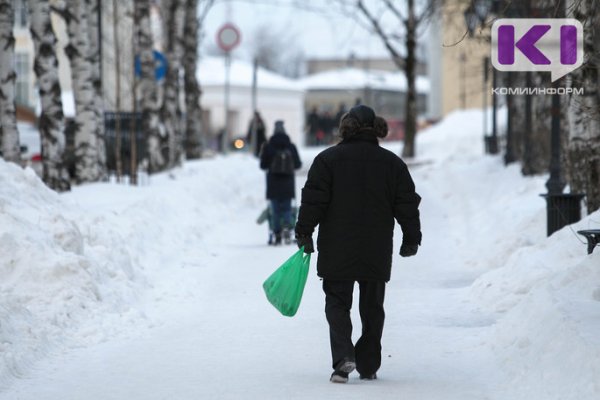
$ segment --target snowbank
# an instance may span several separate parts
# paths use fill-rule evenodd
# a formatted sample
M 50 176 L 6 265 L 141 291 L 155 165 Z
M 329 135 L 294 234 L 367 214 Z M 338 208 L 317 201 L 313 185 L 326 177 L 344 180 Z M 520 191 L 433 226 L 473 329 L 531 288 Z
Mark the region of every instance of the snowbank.
M 466 270 L 483 272 L 471 286 L 471 297 L 481 305 L 483 313 L 495 314 L 494 340 L 487 344 L 495 351 L 509 379 L 500 398 L 523 399 L 594 399 L 600 395 L 600 277 L 600 250 L 587 256 L 585 242 L 575 231 L 600 227 L 600 212 L 594 213 L 576 224 L 566 227 L 546 239 L 546 202 L 538 195 L 546 192 L 545 183 L 548 176 L 521 177 L 519 165 L 503 167 L 501 157 L 482 156 L 481 124 L 482 114 L 478 111 L 452 113 L 439 124 L 422 133 L 419 142 L 420 163 L 433 165 L 415 170 L 416 180 L 428 179 L 428 186 L 442 192 L 452 212 L 440 218 L 450 226 L 448 240 L 452 243 L 453 253 L 445 262 L 460 262 Z
M 496 341 L 492 344 L 511 379 L 508 385 L 510 398 L 527 399 L 537 398 L 552 399 L 596 399 L 600 394 L 600 316 L 600 253 L 597 249 L 592 255 L 586 255 L 585 246 L 577 241 L 575 231 L 599 226 L 600 222 L 600 212 L 596 212 L 573 226 L 564 228 L 546 240 L 528 245 L 516 246 L 504 255 L 504 266 L 480 277 L 473 285 L 472 292 L 481 302 L 485 308 L 497 314 Z
M 0 387 L 6 377 L 19 375 L 37 357 L 73 333 L 78 321 L 110 318 L 111 314 L 128 313 L 129 305 L 144 281 L 133 262 L 130 252 L 125 248 L 119 230 L 101 218 L 92 219 L 84 211 L 68 204 L 56 193 L 46 188 L 31 169 L 21 169 L 0 159 Z M 94 330 L 78 333 L 80 342 L 100 340 L 105 331 Z
M 153 177 L 150 186 L 134 188 L 104 183 L 77 186 L 72 193 L 59 195 L 46 187 L 31 169 L 21 169 L 0 159 L 0 390 L 12 377 L 21 376 L 40 356 L 60 349 L 62 344 L 75 346 L 101 342 L 124 332 L 135 335 L 136 326 L 151 326 L 154 322 L 147 318 L 140 297 L 153 287 L 154 305 L 161 300 L 161 284 L 179 284 L 165 281 L 164 273 L 157 279 L 160 270 L 185 263 L 199 265 L 210 261 L 210 249 L 203 249 L 205 257 L 190 260 L 185 248 L 202 248 L 202 239 L 214 225 L 235 217 L 235 210 L 230 209 L 230 199 L 241 196 L 245 203 L 258 209 L 264 205 L 262 189 L 257 190 L 245 198 L 240 193 L 249 183 L 262 188 L 262 175 L 257 172 L 256 159 L 243 155 L 219 158 L 210 161 L 189 163 L 183 169 Z

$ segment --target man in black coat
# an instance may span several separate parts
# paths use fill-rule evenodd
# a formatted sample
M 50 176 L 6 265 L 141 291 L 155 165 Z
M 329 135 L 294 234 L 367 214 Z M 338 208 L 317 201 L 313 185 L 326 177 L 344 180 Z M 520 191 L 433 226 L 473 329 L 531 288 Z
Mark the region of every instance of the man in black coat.
M 296 147 L 291 141 L 285 130 L 283 121 L 276 121 L 273 135 L 263 147 L 260 156 L 260 168 L 267 171 L 267 191 L 266 196 L 271 204 L 273 227 L 273 232 L 275 236 L 275 245 L 281 244 L 282 236 L 288 242 L 290 234 L 289 230 L 292 224 L 291 217 L 291 201 L 295 196 L 295 171 L 301 167 L 301 161 Z
M 415 255 L 421 242 L 419 207 L 420 199 L 406 165 L 397 155 L 378 146 L 378 138 L 387 136 L 387 123 L 368 107 L 359 104 L 341 118 L 339 132 L 343 139 L 340 143 L 320 153 L 312 164 L 303 190 L 298 220 L 295 228 L 298 245 L 308 253 L 314 252 L 312 237 L 315 227 L 319 225 L 317 244 L 319 255 L 317 265 L 318 275 L 323 278 L 323 287 L 326 297 L 325 311 L 330 330 L 330 338 L 334 371 L 331 377 L 332 382 L 346 383 L 349 373 L 356 368 L 362 379 L 375 379 L 381 363 L 381 341 L 384 319 L 383 302 L 386 282 L 390 279 L 393 248 L 394 219 L 400 224 L 404 236 L 399 255 L 405 257 Z M 354 282 L 359 282 L 360 294 L 359 307 L 362 324 L 362 336 L 354 346 L 351 339 L 352 327 L 350 315 Z

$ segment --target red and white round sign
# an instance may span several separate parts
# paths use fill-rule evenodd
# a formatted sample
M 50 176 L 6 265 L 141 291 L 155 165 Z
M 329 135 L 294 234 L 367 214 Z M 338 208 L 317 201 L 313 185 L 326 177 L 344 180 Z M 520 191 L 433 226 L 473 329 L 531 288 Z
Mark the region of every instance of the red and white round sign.
M 226 52 L 230 51 L 239 45 L 241 39 L 241 35 L 239 29 L 234 25 L 230 23 L 226 23 L 218 30 L 217 35 L 217 42 L 220 48 Z

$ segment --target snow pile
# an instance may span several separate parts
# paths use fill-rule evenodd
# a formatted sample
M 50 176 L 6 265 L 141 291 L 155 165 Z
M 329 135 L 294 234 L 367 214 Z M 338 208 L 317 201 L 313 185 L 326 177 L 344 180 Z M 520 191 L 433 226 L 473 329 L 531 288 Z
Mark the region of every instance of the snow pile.
M 509 394 L 511 398 L 582 399 L 595 399 L 600 395 L 600 338 L 597 334 L 600 330 L 600 253 L 597 249 L 592 255 L 585 255 L 585 246 L 575 244 L 574 231 L 600 226 L 600 212 L 596 212 L 573 226 L 565 228 L 538 244 L 517 246 L 503 256 L 504 266 L 480 277 L 473 285 L 473 295 L 480 299 L 486 309 L 498 314 L 499 321 L 496 327 L 496 340 L 492 344 L 511 380 Z
M 439 124 L 422 133 L 419 142 L 420 163 L 426 166 L 415 170 L 415 181 L 427 180 L 424 190 L 435 189 L 448 204 L 424 205 L 431 213 L 448 208 L 453 211 L 434 219 L 435 225 L 423 229 L 447 229 L 445 241 L 451 242 L 443 261 L 451 265 L 459 264 L 476 276 L 483 272 L 471 286 L 471 297 L 481 305 L 483 313 L 495 315 L 494 337 L 488 344 L 495 352 L 509 379 L 500 398 L 527 399 L 595 399 L 600 395 L 600 283 L 600 250 L 587 256 L 585 242 L 575 231 L 600 227 L 600 212 L 594 213 L 576 224 L 566 227 L 546 239 L 546 202 L 538 195 L 546 192 L 545 183 L 547 176 L 523 178 L 519 173 L 520 165 L 503 167 L 501 157 L 482 156 L 481 137 L 481 111 L 468 111 L 452 114 Z M 436 194 L 424 192 L 425 203 Z
M 186 263 L 200 265 L 210 259 L 210 249 L 202 249 L 203 237 L 209 235 L 212 225 L 235 219 L 235 210 L 230 209 L 230 199 L 238 197 L 242 187 L 250 183 L 262 188 L 262 175 L 258 173 L 255 159 L 233 156 L 229 160 L 220 158 L 206 162 L 191 163 L 172 173 L 153 177 L 151 186 L 134 188 L 103 183 L 82 186 L 65 195 L 59 195 L 46 188 L 31 169 L 21 169 L 0 159 L 0 387 L 6 384 L 8 378 L 21 375 L 41 356 L 65 344 L 69 346 L 86 345 L 103 341 L 120 333 L 153 324 L 146 316 L 140 296 L 148 293 L 147 287 L 155 287 L 151 294 L 158 303 L 163 295 L 177 293 L 176 282 L 170 282 L 162 270 Z M 251 195 L 241 200 L 255 209 L 264 205 L 262 190 L 258 189 Z M 191 259 L 186 249 L 195 250 L 195 257 Z M 205 257 L 198 259 L 198 248 Z
M 132 263 L 131 255 L 122 244 L 122 239 L 117 229 L 97 221 L 89 221 L 82 211 L 70 208 L 56 193 L 46 188 L 31 169 L 21 169 L 0 159 L 0 380 L 9 375 L 17 376 L 41 353 L 47 350 L 49 344 L 58 342 L 73 330 L 76 321 L 98 317 L 105 313 L 124 313 L 143 280 Z M 93 336 L 94 332 L 81 333 L 83 342 L 88 334 Z

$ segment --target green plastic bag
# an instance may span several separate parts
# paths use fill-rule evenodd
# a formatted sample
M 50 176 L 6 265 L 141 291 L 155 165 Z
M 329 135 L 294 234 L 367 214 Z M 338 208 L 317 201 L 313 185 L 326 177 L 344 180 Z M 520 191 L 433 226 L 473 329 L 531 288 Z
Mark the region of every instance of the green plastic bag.
M 274 272 L 263 284 L 263 288 L 269 302 L 285 316 L 294 316 L 299 308 L 308 274 L 310 259 L 310 254 L 304 254 L 303 247 L 291 257 Z

